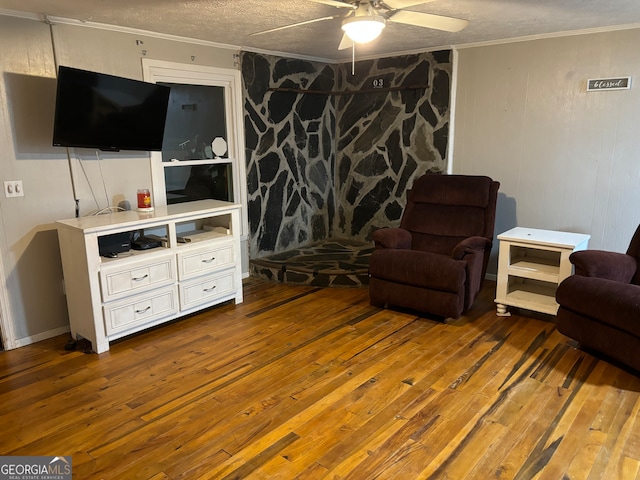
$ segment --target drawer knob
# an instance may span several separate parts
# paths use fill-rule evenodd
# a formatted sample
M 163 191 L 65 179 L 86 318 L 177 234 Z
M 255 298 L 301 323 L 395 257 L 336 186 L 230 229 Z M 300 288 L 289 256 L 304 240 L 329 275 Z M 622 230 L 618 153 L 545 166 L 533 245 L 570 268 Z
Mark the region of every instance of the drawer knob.
M 151 309 L 151 306 L 147 306 L 145 309 L 139 310 L 135 310 L 136 315 L 137 314 L 141 314 L 146 312 Z
M 148 274 L 143 275 L 145 276 L 139 277 L 135 277 L 131 279 L 134 281 L 140 281 L 146 279 L 148 276 Z
M 213 291 L 216 287 L 215 285 L 213 286 L 212 287 L 203 289 L 204 292 L 209 292 Z
M 210 263 L 214 261 L 215 259 L 215 257 L 211 257 L 210 259 L 206 260 L 202 260 L 203 263 Z

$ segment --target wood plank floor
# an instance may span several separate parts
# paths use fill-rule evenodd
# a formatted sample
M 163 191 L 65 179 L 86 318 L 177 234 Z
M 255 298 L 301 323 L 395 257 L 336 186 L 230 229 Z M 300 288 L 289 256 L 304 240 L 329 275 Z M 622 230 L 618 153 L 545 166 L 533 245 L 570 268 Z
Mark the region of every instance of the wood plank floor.
M 0 354 L 0 455 L 72 455 L 75 479 L 490 479 L 640 479 L 640 378 L 574 347 L 573 343 L 555 330 L 551 317 L 522 312 L 506 317 L 496 317 L 493 299 L 495 284 L 488 282 L 471 312 L 456 322 L 444 322 L 401 311 L 383 310 L 369 306 L 367 288 L 320 288 L 282 285 L 249 278 L 245 283 L 245 302 L 237 306 L 231 304 L 113 343 L 109 352 L 101 355 L 64 351 L 65 336 Z

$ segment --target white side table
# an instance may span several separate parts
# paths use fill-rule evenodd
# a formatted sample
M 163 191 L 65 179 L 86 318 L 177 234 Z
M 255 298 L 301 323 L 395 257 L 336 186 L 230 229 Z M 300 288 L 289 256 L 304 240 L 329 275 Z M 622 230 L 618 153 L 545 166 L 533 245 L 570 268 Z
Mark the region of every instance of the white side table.
M 500 240 L 496 297 L 497 315 L 508 315 L 507 305 L 553 315 L 557 313 L 558 305 L 555 300 L 556 287 L 573 272 L 573 267 L 569 260 L 569 256 L 572 252 L 586 249 L 591 235 L 517 227 L 496 236 Z

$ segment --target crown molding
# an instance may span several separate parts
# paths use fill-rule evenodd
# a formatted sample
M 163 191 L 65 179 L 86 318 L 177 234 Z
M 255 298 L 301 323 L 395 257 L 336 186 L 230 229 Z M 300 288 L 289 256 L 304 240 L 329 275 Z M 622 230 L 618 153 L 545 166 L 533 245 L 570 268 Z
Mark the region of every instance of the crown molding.
M 640 29 L 640 23 L 609 26 L 566 31 L 515 37 L 505 39 L 454 45 L 452 48 L 459 50 L 463 49 L 488 46 L 501 45 L 512 43 L 517 43 L 531 41 L 566 37 L 591 34 L 605 33 L 636 29 Z
M 331 64 L 340 64 L 352 62 L 352 57 L 333 59 L 303 55 L 294 53 L 269 50 L 238 45 L 225 44 L 188 37 L 173 35 L 133 28 L 72 19 L 68 18 L 1 9 L 0 15 L 9 16 L 37 21 L 52 24 L 62 24 L 87 27 L 135 35 L 142 35 L 154 38 L 236 51 L 244 51 L 261 54 Z M 479 42 L 474 42 L 462 44 L 452 44 L 371 55 L 358 55 L 355 61 L 370 60 L 445 50 L 459 50 L 472 48 L 507 44 L 580 35 L 603 33 L 635 29 L 640 28 L 640 23 L 609 26 L 532 35 Z

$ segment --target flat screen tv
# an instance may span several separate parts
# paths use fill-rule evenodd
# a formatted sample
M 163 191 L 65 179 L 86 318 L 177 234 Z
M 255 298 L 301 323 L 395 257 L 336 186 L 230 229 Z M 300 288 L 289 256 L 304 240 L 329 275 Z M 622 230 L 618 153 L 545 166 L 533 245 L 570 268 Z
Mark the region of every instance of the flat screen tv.
M 59 66 L 53 138 L 53 146 L 93 148 L 108 151 L 130 150 L 145 151 L 161 151 L 170 90 L 171 87 L 68 67 Z

